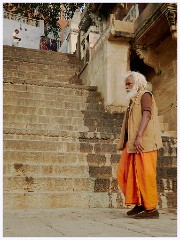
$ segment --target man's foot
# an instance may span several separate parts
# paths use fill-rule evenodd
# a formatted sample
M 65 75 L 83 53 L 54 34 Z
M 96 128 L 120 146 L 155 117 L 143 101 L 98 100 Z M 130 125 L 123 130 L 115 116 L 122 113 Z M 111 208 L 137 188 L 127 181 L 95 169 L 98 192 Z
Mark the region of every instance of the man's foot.
M 138 206 L 137 204 L 133 209 L 127 212 L 128 217 L 129 216 L 132 216 L 137 214 L 140 213 L 145 210 L 144 206 L 142 205 Z
M 153 209 L 153 210 L 146 211 L 146 210 L 142 212 L 135 215 L 134 218 L 137 219 L 158 219 L 159 217 L 159 213 L 157 209 Z

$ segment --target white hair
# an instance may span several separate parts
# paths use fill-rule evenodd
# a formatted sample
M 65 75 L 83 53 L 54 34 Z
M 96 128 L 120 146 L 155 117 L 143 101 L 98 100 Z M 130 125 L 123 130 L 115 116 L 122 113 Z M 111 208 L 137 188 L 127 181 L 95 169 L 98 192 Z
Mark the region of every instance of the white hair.
M 125 80 L 130 76 L 132 76 L 134 80 L 134 84 L 133 88 L 137 91 L 142 90 L 146 90 L 147 88 L 147 83 L 146 79 L 144 75 L 138 72 L 132 71 L 128 71 L 125 76 Z

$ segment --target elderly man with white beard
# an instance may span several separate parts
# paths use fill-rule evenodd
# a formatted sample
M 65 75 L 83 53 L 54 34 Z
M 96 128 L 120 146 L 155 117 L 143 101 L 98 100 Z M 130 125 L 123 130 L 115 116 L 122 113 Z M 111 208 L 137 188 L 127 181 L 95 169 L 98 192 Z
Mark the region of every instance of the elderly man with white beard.
M 158 201 L 156 177 L 157 150 L 162 147 L 162 143 L 160 127 L 158 119 L 158 112 L 154 98 L 151 92 L 147 90 L 147 82 L 145 76 L 137 72 L 127 72 L 125 80 L 125 85 L 129 102 L 129 106 L 127 109 L 121 129 L 120 139 L 117 148 L 119 150 L 123 150 L 117 172 L 117 181 L 125 197 L 125 202 L 126 206 L 135 205 L 133 209 L 127 212 L 128 216 L 138 219 L 159 218 L 159 211 L 156 209 Z

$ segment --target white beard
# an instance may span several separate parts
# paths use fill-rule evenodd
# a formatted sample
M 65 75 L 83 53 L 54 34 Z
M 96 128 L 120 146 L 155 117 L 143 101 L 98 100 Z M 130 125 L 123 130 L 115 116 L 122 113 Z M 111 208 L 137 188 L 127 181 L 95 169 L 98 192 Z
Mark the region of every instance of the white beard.
M 136 93 L 137 95 L 137 90 L 136 90 L 132 88 L 133 89 L 129 89 L 127 92 L 126 100 L 127 100 L 129 104 L 130 100 L 131 99 L 134 97 L 135 97 Z

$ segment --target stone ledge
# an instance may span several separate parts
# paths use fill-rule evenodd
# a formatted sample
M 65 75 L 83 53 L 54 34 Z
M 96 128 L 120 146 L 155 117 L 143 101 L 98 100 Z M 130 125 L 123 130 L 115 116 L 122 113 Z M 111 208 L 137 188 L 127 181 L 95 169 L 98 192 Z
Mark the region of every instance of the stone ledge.
M 41 83 L 40 79 L 39 81 L 28 80 L 24 80 L 15 78 L 10 78 L 9 81 L 5 79 L 4 81 L 3 79 L 3 83 L 18 84 L 35 85 L 39 86 L 54 87 L 60 87 L 76 89 L 91 91 L 97 91 L 97 87 L 95 86 L 89 86 L 73 84 L 67 83 L 68 82 L 55 83 L 43 81 Z
M 106 140 L 110 139 L 113 140 L 118 138 L 119 137 L 117 134 L 117 136 L 114 134 L 115 135 L 111 134 L 107 134 L 99 132 L 81 132 L 79 133 L 80 135 L 79 139 L 83 140 L 84 138 L 84 140 L 87 139 L 95 139 L 93 140 L 98 139 Z
M 56 130 L 52 131 L 54 130 L 40 129 L 41 130 L 33 129 L 22 129 L 8 128 L 4 128 L 3 131 L 3 133 L 7 135 L 10 134 L 20 135 L 39 136 L 56 137 L 71 137 L 76 138 L 78 139 L 80 135 L 79 132 L 75 131 L 74 132 L 70 131 L 59 131 L 59 132 Z
M 26 48 L 18 47 L 18 49 L 15 48 L 11 46 L 7 45 L 3 45 L 3 51 L 18 52 L 20 51 L 25 52 L 28 54 L 30 53 L 28 52 L 37 53 L 37 55 L 45 55 L 43 54 L 58 56 L 74 58 L 77 59 L 75 58 L 77 57 L 72 54 L 64 53 L 49 51 L 43 51 L 42 49 L 42 51 L 35 49 Z

